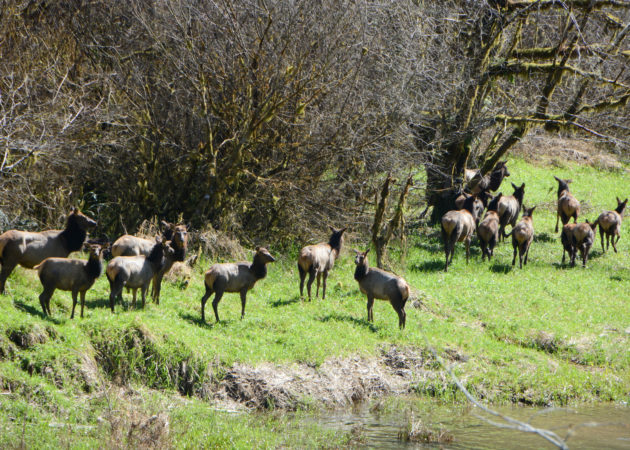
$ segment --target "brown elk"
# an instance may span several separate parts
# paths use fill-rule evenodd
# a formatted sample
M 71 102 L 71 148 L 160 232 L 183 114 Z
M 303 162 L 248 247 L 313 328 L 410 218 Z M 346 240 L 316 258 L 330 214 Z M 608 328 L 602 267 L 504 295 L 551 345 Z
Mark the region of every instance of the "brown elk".
M 608 250 L 610 242 L 612 242 L 613 250 L 617 253 L 616 243 L 618 243 L 620 236 L 620 232 L 624 211 L 628 202 L 627 197 L 623 202 L 616 196 L 617 204 L 616 210 L 603 212 L 596 221 L 599 226 L 599 232 L 601 240 L 602 251 L 605 252 Z M 606 247 L 604 250 L 604 235 L 606 235 Z
M 473 208 L 476 212 L 476 218 L 477 216 L 476 225 L 477 225 L 482 215 L 484 210 L 488 204 L 488 201 L 493 197 L 488 192 L 484 190 L 477 194 L 475 199 L 473 203 Z M 462 192 L 455 200 L 455 210 L 460 210 L 464 208 L 464 204 L 467 198 L 473 197 L 473 194 Z
M 575 226 L 572 231 L 572 242 L 574 249 L 571 264 L 574 267 L 577 250 L 579 250 L 583 267 L 586 267 L 589 252 L 594 242 L 595 236 L 595 230 L 597 226 L 597 221 L 590 223 L 587 219 L 585 223 L 574 224 Z
M 106 269 L 106 273 L 110 286 L 110 307 L 113 314 L 114 311 L 115 299 L 118 298 L 122 301 L 122 291 L 125 286 L 133 291 L 133 305 L 135 309 L 137 292 L 138 288 L 141 288 L 142 304 L 143 309 L 145 304 L 147 290 L 151 281 L 167 261 L 175 258 L 175 251 L 170 244 L 170 242 L 164 241 L 158 236 L 151 251 L 148 256 L 141 255 L 133 256 L 118 256 L 112 259 L 108 264 Z
M 493 251 L 498 240 L 499 232 L 499 224 L 498 205 L 503 193 L 499 193 L 490 201 L 486 215 L 477 228 L 477 235 L 479 239 L 482 251 L 482 262 L 486 256 L 490 262 L 493 255 Z
M 87 235 L 87 230 L 96 226 L 96 222 L 82 213 L 77 208 L 72 207 L 64 230 L 50 230 L 39 232 L 33 232 L 14 230 L 10 230 L 0 235 L 0 261 L 2 268 L 0 275 L 0 293 L 4 293 L 6 280 L 18 264 L 27 268 L 32 268 L 40 263 L 45 259 L 51 257 L 67 257 L 70 253 L 81 249 Z
M 468 185 L 472 185 L 476 177 L 479 181 L 472 187 L 471 192 L 474 194 L 479 194 L 480 192 L 485 190 L 493 192 L 498 190 L 504 178 L 511 176 L 506 165 L 508 161 L 498 161 L 489 175 L 481 176 L 478 170 L 473 170 L 465 169 L 465 181 Z
M 55 290 L 58 289 L 72 292 L 73 305 L 70 319 L 74 319 L 75 308 L 77 304 L 77 295 L 80 294 L 81 302 L 81 318 L 83 318 L 86 292 L 94 283 L 97 278 L 101 275 L 102 269 L 102 249 L 101 245 L 95 244 L 88 244 L 89 260 L 83 260 L 53 257 L 46 259 L 34 268 L 38 273 L 44 291 L 40 294 L 39 298 L 44 314 L 51 315 L 50 304 L 50 300 Z
M 500 222 L 499 237 L 500 240 L 504 240 L 507 236 L 505 232 L 505 227 L 509 224 L 513 229 L 517 221 L 523 204 L 525 183 L 518 187 L 513 183 L 511 183 L 514 190 L 513 194 L 510 196 L 502 196 L 499 202 L 498 209 L 499 218 Z
M 578 225 L 574 223 L 564 225 L 561 234 L 561 242 L 563 246 L 562 264 L 565 264 L 565 256 L 567 252 L 569 255 L 569 259 L 572 265 L 574 264 L 575 254 L 576 250 L 575 246 L 573 242 L 573 230 Z
M 532 214 L 536 207 L 528 208 L 523 207 L 523 214 L 522 218 L 510 232 L 508 235 L 512 234 L 513 258 L 512 264 L 514 267 L 518 249 L 519 261 L 519 267 L 522 269 L 523 264 L 527 265 L 529 249 L 534 236 L 534 229 L 533 225 Z
M 184 261 L 186 255 L 188 235 L 186 225 L 169 223 L 163 220 L 161 223 L 163 240 L 170 241 L 175 253 L 174 259 L 169 259 L 165 265 L 154 276 L 152 291 L 152 298 L 158 305 L 161 288 L 161 283 L 165 274 L 170 270 L 175 261 Z M 148 256 L 155 244 L 152 240 L 146 239 L 131 235 L 123 235 L 115 241 L 112 247 L 112 256 L 137 256 L 141 255 Z
M 373 322 L 373 309 L 374 299 L 388 300 L 398 315 L 399 319 L 399 328 L 404 330 L 406 321 L 405 303 L 408 299 L 410 290 L 408 284 L 403 278 L 389 272 L 376 268 L 369 267 L 367 256 L 369 249 L 364 252 L 355 250 L 356 255 L 355 260 L 356 266 L 354 276 L 359 285 L 360 291 L 367 296 L 367 313 L 369 322 Z
M 580 211 L 580 202 L 569 192 L 569 185 L 573 181 L 570 179 L 561 179 L 555 176 L 554 177 L 558 183 L 558 188 L 557 195 L 558 199 L 557 206 L 557 218 L 555 232 L 558 232 L 558 223 L 561 219 L 563 225 L 567 224 L 572 216 L 575 224 Z
M 205 322 L 205 304 L 210 296 L 215 293 L 212 305 L 217 323 L 220 321 L 218 313 L 218 305 L 222 297 L 225 292 L 240 292 L 242 310 L 241 311 L 241 319 L 244 318 L 247 292 L 252 289 L 257 281 L 266 277 L 267 271 L 266 265 L 276 260 L 265 247 L 256 247 L 256 251 L 252 263 L 246 262 L 214 264 L 205 274 L 204 282 L 206 290 L 201 300 L 201 314 L 202 322 Z
M 453 210 L 445 213 L 441 219 L 442 239 L 443 237 L 446 258 L 445 271 L 448 271 L 448 266 L 452 259 L 456 242 L 465 241 L 466 247 L 466 258 L 467 264 L 469 259 L 469 250 L 471 238 L 475 230 L 478 211 L 475 207 L 476 196 L 471 196 L 465 201 L 463 210 Z
M 316 297 L 318 296 L 321 278 L 323 275 L 323 288 L 322 299 L 325 299 L 326 289 L 326 284 L 328 273 L 333 267 L 336 260 L 339 256 L 344 240 L 343 235 L 347 228 L 338 229 L 328 226 L 332 232 L 328 243 L 322 243 L 306 246 L 301 249 L 298 259 L 298 268 L 300 279 L 300 296 L 303 297 L 303 291 L 305 278 L 307 273 L 309 274 L 307 286 L 309 301 L 311 301 L 311 288 L 314 278 L 317 278 L 317 284 Z

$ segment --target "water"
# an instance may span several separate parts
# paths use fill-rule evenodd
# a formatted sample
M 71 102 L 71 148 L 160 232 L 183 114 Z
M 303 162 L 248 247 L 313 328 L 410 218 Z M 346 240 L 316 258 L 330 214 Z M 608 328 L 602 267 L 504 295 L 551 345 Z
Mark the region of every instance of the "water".
M 400 431 L 405 429 L 411 418 L 410 407 L 402 407 L 403 411 L 380 413 L 374 408 L 362 407 L 350 412 L 336 412 L 317 419 L 321 426 L 344 430 L 359 429 L 362 437 L 361 445 L 367 448 L 429 448 L 470 449 L 506 448 L 513 449 L 555 448 L 551 443 L 536 435 L 519 431 L 503 429 L 489 424 L 477 416 L 489 417 L 496 422 L 506 423 L 498 418 L 487 415 L 477 408 L 456 406 L 438 406 L 433 404 L 420 409 L 414 408 L 413 418 L 416 423 L 419 419 L 432 430 L 446 429 L 452 437 L 452 442 L 427 444 L 416 442 L 403 442 L 398 437 Z M 570 449 L 630 449 L 630 408 L 626 406 L 608 405 L 600 406 L 584 406 L 576 408 L 556 409 L 546 409 L 523 407 L 505 407 L 495 409 L 499 412 L 539 428 L 545 428 L 565 439 Z

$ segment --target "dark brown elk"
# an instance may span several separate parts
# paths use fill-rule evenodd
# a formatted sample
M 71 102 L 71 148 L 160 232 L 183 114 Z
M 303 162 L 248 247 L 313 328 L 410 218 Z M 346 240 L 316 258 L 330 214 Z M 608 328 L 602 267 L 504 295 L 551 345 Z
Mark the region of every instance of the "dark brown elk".
M 141 288 L 142 304 L 143 309 L 145 305 L 146 295 L 150 282 L 168 260 L 174 258 L 175 250 L 170 246 L 170 242 L 164 241 L 158 236 L 151 251 L 148 256 L 141 255 L 133 256 L 118 256 L 112 259 L 108 264 L 106 269 L 106 273 L 110 286 L 110 307 L 113 314 L 116 297 L 122 301 L 122 291 L 124 287 L 131 289 L 133 294 L 133 306 L 136 306 L 137 289 Z
M 305 278 L 307 273 L 309 274 L 307 286 L 309 301 L 311 301 L 311 287 L 314 279 L 317 278 L 317 284 L 316 297 L 318 296 L 321 278 L 323 275 L 323 288 L 322 299 L 325 299 L 328 272 L 332 269 L 336 260 L 339 256 L 344 240 L 343 235 L 347 228 L 338 229 L 328 226 L 332 232 L 328 243 L 322 243 L 306 246 L 301 249 L 298 259 L 298 268 L 300 279 L 300 296 L 303 297 L 303 291 Z
M 476 220 L 476 225 L 478 225 L 479 220 L 483 214 L 484 209 L 487 207 L 489 200 L 493 197 L 488 192 L 484 190 L 477 194 L 476 199 L 473 204 L 473 207 L 476 212 L 477 222 Z M 464 204 L 467 198 L 472 197 L 472 194 L 462 192 L 455 200 L 455 210 L 460 210 L 464 208 Z
M 584 223 L 576 224 L 572 231 L 572 242 L 574 249 L 571 264 L 573 267 L 575 264 L 576 252 L 579 250 L 583 267 L 586 267 L 589 253 L 595 238 L 595 230 L 597 226 L 597 222 L 591 223 L 588 220 Z
M 575 255 L 576 249 L 573 242 L 573 230 L 578 225 L 574 223 L 564 225 L 561 234 L 561 242 L 563 246 L 562 264 L 565 264 L 565 256 L 568 252 L 571 264 L 574 264 Z
M 171 245 L 175 252 L 175 258 L 166 263 L 159 272 L 155 274 L 152 290 L 152 298 L 158 305 L 161 288 L 161 283 L 165 274 L 170 270 L 175 261 L 184 261 L 186 255 L 188 235 L 187 230 L 187 226 L 183 224 L 175 224 L 164 221 L 161 221 L 162 231 L 162 239 L 166 241 L 170 241 Z M 112 247 L 112 256 L 148 256 L 155 244 L 155 242 L 151 240 L 131 235 L 123 235 L 115 241 Z
M 67 257 L 70 253 L 81 249 L 87 235 L 87 230 L 96 226 L 96 222 L 83 214 L 77 209 L 73 207 L 67 219 L 65 230 L 50 230 L 39 232 L 34 232 L 11 230 L 0 235 L 0 261 L 2 268 L 0 275 L 0 293 L 4 293 L 6 280 L 18 264 L 27 268 L 32 268 L 40 263 L 45 259 L 51 257 Z
M 355 260 L 356 266 L 354 276 L 359 285 L 360 291 L 367 296 L 367 313 L 369 322 L 373 322 L 373 309 L 374 299 L 388 300 L 398 315 L 399 319 L 399 328 L 404 330 L 406 321 L 405 304 L 409 297 L 410 287 L 403 278 L 389 272 L 376 268 L 369 267 L 367 256 L 369 249 L 364 252 L 355 250 L 356 255 Z
M 599 226 L 599 232 L 601 240 L 602 251 L 605 252 L 608 250 L 610 241 L 616 254 L 617 251 L 616 245 L 620 238 L 620 232 L 624 211 L 628 202 L 627 197 L 623 202 L 616 196 L 617 204 L 616 210 L 603 212 L 598 218 L 596 222 Z M 606 237 L 606 247 L 604 250 L 604 234 Z
M 83 318 L 86 292 L 93 285 L 95 281 L 102 273 L 102 247 L 97 244 L 88 244 L 89 260 L 83 260 L 53 257 L 46 259 L 38 265 L 33 268 L 37 270 L 44 291 L 40 294 L 39 298 L 44 314 L 51 315 L 50 304 L 50 300 L 56 289 L 72 292 L 73 303 L 71 317 L 73 320 L 77 301 L 77 295 L 80 294 L 81 302 L 81 318 Z
M 480 176 L 479 170 L 473 170 L 465 169 L 465 183 L 470 186 L 472 194 L 478 194 L 482 191 L 488 191 L 495 192 L 499 189 L 502 182 L 505 177 L 509 177 L 510 175 L 506 165 L 508 161 L 498 161 L 489 175 Z M 474 184 L 477 178 L 479 181 Z
M 482 262 L 487 257 L 490 262 L 493 255 L 493 251 L 498 241 L 499 231 L 499 225 L 498 204 L 503 194 L 499 193 L 490 201 L 486 215 L 477 228 L 477 233 L 482 251 Z
M 499 238 L 501 240 L 505 239 L 507 236 L 505 232 L 505 228 L 508 224 L 513 228 L 518 220 L 521 209 L 523 203 L 525 183 L 518 187 L 513 183 L 511 183 L 514 190 L 513 194 L 510 196 L 502 196 L 499 202 L 498 211 L 500 221 Z
M 534 237 L 534 229 L 533 225 L 532 214 L 536 207 L 528 208 L 523 207 L 523 214 L 522 218 L 511 231 L 513 251 L 513 258 L 512 265 L 514 266 L 516 260 L 517 252 L 518 250 L 519 262 L 519 267 L 522 268 L 522 266 L 527 264 L 529 249 Z
M 561 219 L 563 225 L 567 224 L 572 216 L 575 224 L 580 211 L 580 202 L 569 192 L 569 185 L 573 181 L 569 179 L 560 179 L 554 176 L 554 177 L 558 183 L 558 189 L 557 194 L 558 198 L 557 207 L 557 218 L 555 232 L 558 232 L 558 223 Z
M 448 271 L 448 266 L 452 259 L 456 242 L 464 241 L 466 245 L 466 258 L 467 264 L 469 259 L 469 250 L 471 237 L 475 231 L 478 211 L 475 208 L 476 196 L 472 196 L 466 199 L 463 209 L 450 211 L 443 215 L 441 219 L 442 239 L 443 237 L 446 258 L 445 271 Z
M 205 274 L 205 286 L 206 290 L 201 300 L 201 314 L 202 322 L 205 322 L 205 304 L 210 296 L 215 293 L 212 305 L 217 323 L 220 321 L 218 313 L 218 305 L 222 297 L 225 292 L 239 292 L 241 299 L 241 319 L 244 318 L 247 292 L 252 289 L 257 281 L 266 277 L 267 271 L 266 265 L 276 260 L 265 247 L 256 247 L 256 251 L 252 263 L 246 262 L 214 264 Z

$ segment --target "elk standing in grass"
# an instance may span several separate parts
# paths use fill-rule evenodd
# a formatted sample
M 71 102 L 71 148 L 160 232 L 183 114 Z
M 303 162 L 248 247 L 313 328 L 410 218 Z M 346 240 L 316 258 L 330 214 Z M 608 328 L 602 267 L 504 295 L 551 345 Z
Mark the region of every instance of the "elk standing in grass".
M 399 319 L 399 328 L 404 330 L 406 321 L 406 314 L 404 308 L 409 296 L 409 286 L 403 278 L 389 272 L 376 268 L 370 268 L 367 256 L 369 249 L 364 252 L 355 250 L 356 255 L 355 260 L 356 266 L 354 276 L 359 285 L 360 291 L 368 297 L 367 307 L 368 321 L 373 323 L 373 309 L 374 299 L 388 300 L 398 315 Z
M 563 246 L 562 264 L 565 264 L 565 254 L 568 253 L 571 264 L 573 265 L 574 263 L 576 249 L 573 240 L 573 230 L 578 225 L 574 223 L 564 225 L 561 234 L 561 242 Z
M 558 223 L 561 219 L 563 226 L 567 224 L 572 216 L 576 224 L 580 210 L 580 202 L 569 192 L 569 185 L 573 181 L 569 179 L 560 179 L 554 175 L 554 177 L 558 183 L 558 189 L 557 194 L 558 198 L 557 207 L 557 218 L 555 232 L 558 232 Z
M 205 304 L 210 296 L 215 293 L 212 305 L 217 323 L 220 321 L 218 313 L 218 305 L 222 297 L 225 292 L 240 292 L 242 310 L 240 319 L 244 318 L 247 293 L 255 284 L 259 280 L 265 278 L 267 271 L 266 265 L 276 260 L 265 247 L 256 247 L 256 251 L 252 263 L 247 262 L 214 264 L 205 274 L 205 286 L 206 290 L 201 300 L 201 314 L 202 322 L 205 322 Z
M 591 224 L 588 220 L 584 223 L 574 224 L 575 226 L 572 231 L 572 243 L 574 247 L 573 256 L 571 260 L 571 265 L 574 267 L 577 250 L 579 250 L 583 267 L 586 267 L 586 263 L 588 259 L 588 255 L 595 239 L 595 230 L 597 226 L 597 221 Z
M 620 238 L 620 232 L 623 215 L 628 201 L 627 197 L 623 202 L 616 196 L 617 206 L 614 211 L 606 211 L 599 216 L 596 222 L 599 226 L 599 232 L 601 240 L 602 251 L 604 252 L 608 250 L 610 242 L 612 242 L 613 249 L 617 254 L 616 244 Z M 606 235 L 606 247 L 604 250 L 604 235 Z
M 141 288 L 142 304 L 143 309 L 145 304 L 146 295 L 150 282 L 163 266 L 165 262 L 174 258 L 175 252 L 168 242 L 164 241 L 158 236 L 151 251 L 148 256 L 141 255 L 135 256 L 118 256 L 112 259 L 107 265 L 106 272 L 110 285 L 110 307 L 113 314 L 114 310 L 115 299 L 118 298 L 122 301 L 122 291 L 125 286 L 132 290 L 133 296 L 133 303 L 134 309 L 136 304 L 136 297 L 138 288 Z
M 480 243 L 482 251 L 482 261 L 487 257 L 489 261 L 492 259 L 494 248 L 498 240 L 499 232 L 499 225 L 498 204 L 503 194 L 499 193 L 492 199 L 488 205 L 488 210 L 483 220 L 477 228 L 477 233 Z
M 73 207 L 67 219 L 65 230 L 50 230 L 39 232 L 31 232 L 15 230 L 11 230 L 0 235 L 0 261 L 2 268 L 0 275 L 0 293 L 4 293 L 6 280 L 18 264 L 27 268 L 32 268 L 40 263 L 45 259 L 51 257 L 67 257 L 70 253 L 81 249 L 87 235 L 87 230 L 96 226 L 96 222 L 83 214 L 77 209 Z
M 298 259 L 298 267 L 300 278 L 300 296 L 303 297 L 303 290 L 305 278 L 307 273 L 309 274 L 307 286 L 309 301 L 311 301 L 311 286 L 315 277 L 317 278 L 317 284 L 316 297 L 318 296 L 320 284 L 320 279 L 323 274 L 323 290 L 322 299 L 325 299 L 326 289 L 326 284 L 328 273 L 333 267 L 336 260 L 339 256 L 343 243 L 343 235 L 347 228 L 343 228 L 338 230 L 329 225 L 332 232 L 328 243 L 321 243 L 307 246 L 301 249 Z
M 504 240 L 507 236 L 505 232 L 505 227 L 509 224 L 513 229 L 518 219 L 521 209 L 523 203 L 525 183 L 518 187 L 513 183 L 511 183 L 514 190 L 513 194 L 510 196 L 502 196 L 499 202 L 498 211 L 500 223 L 499 234 L 499 239 Z
M 446 258 L 445 271 L 448 271 L 448 266 L 452 259 L 456 242 L 465 241 L 466 247 L 466 260 L 468 264 L 469 256 L 470 241 L 475 230 L 478 212 L 475 206 L 476 196 L 471 196 L 465 201 L 463 210 L 453 210 L 446 213 L 441 220 L 442 237 L 444 242 L 444 246 Z
M 476 225 L 478 225 L 479 220 L 482 215 L 484 210 L 488 204 L 488 201 L 493 197 L 488 192 L 484 190 L 479 193 L 473 203 L 473 208 L 476 212 Z M 464 208 L 465 201 L 474 195 L 464 192 L 455 199 L 455 210 L 460 210 Z
M 481 177 L 478 170 L 473 170 L 465 169 L 465 183 L 470 184 L 476 177 L 480 177 L 479 181 L 472 189 L 472 194 L 477 194 L 485 190 L 493 192 L 498 190 L 504 178 L 511 176 L 506 165 L 508 161 L 498 161 L 490 174 L 485 176 Z
M 518 250 L 519 258 L 519 267 L 522 269 L 523 264 L 527 265 L 529 249 L 534 236 L 534 229 L 533 225 L 532 214 L 536 207 L 528 208 L 523 207 L 523 215 L 521 221 L 512 229 L 510 233 L 512 237 L 513 257 L 512 265 L 515 265 L 516 256 Z

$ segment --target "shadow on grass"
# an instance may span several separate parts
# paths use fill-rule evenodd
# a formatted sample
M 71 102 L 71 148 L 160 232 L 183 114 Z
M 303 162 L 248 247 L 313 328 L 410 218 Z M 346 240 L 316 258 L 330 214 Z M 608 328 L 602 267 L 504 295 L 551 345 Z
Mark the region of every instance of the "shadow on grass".
M 551 242 L 559 242 L 559 239 L 555 236 L 550 233 L 546 232 L 541 232 L 543 233 L 535 233 L 534 236 L 534 242 L 550 243 Z
M 194 325 L 204 328 L 209 329 L 213 329 L 217 324 L 216 322 L 210 323 L 202 321 L 200 314 L 199 315 L 195 315 L 188 313 L 180 313 L 179 316 L 184 320 Z M 227 323 L 224 321 L 220 322 L 225 325 Z
M 377 328 L 371 323 L 364 319 L 358 319 L 349 315 L 330 314 L 317 319 L 318 320 L 325 323 L 331 321 L 345 322 L 350 323 L 355 325 L 359 325 L 368 329 L 372 332 L 377 332 Z
M 57 325 L 61 324 L 64 321 L 50 316 L 45 315 L 42 311 L 31 305 L 23 302 L 19 300 L 14 301 L 14 306 L 19 309 L 29 314 L 37 316 L 45 320 L 53 323 Z
M 294 298 L 282 300 L 281 299 L 274 301 L 270 302 L 271 307 L 278 308 L 276 307 L 288 306 L 288 305 L 300 302 L 300 300 L 299 296 L 295 296 Z
M 434 272 L 443 271 L 445 263 L 441 260 L 428 260 L 430 261 L 425 261 L 415 264 L 410 267 L 412 271 L 425 272 Z
M 511 272 L 513 268 L 514 267 L 510 264 L 506 263 L 494 263 L 490 266 L 490 270 L 494 273 L 501 273 L 505 274 Z
M 85 307 L 90 309 L 101 308 L 105 308 L 109 309 L 110 305 L 108 296 L 104 298 L 94 299 L 90 300 L 86 298 L 85 305 Z M 77 304 L 80 306 L 80 299 Z

